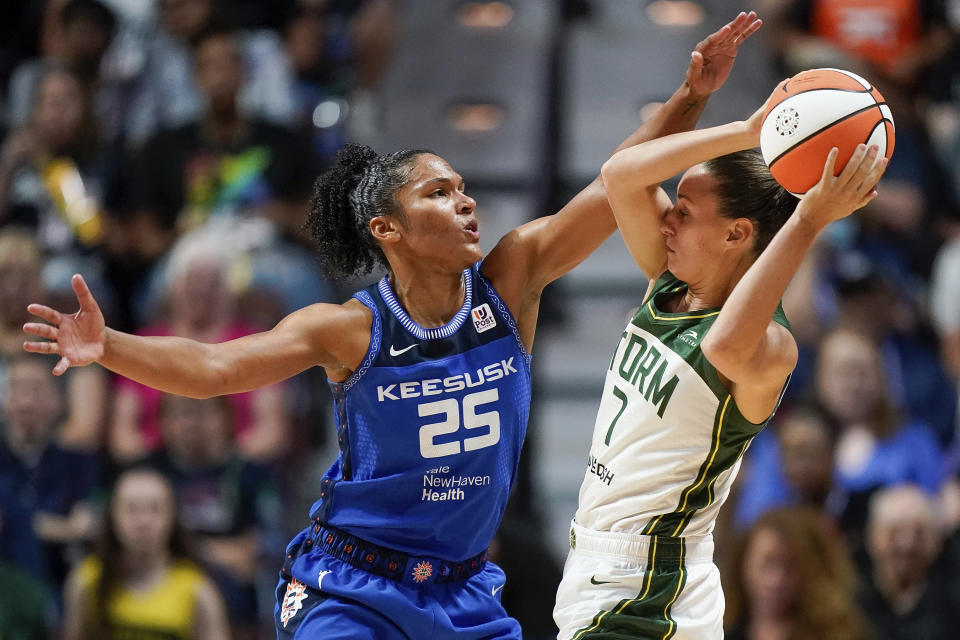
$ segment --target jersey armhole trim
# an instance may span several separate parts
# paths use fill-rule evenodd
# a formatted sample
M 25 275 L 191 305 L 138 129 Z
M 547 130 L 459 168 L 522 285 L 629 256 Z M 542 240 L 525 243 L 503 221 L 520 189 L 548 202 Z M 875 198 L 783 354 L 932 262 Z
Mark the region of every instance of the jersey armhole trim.
M 367 291 L 363 290 L 357 292 L 352 296 L 371 310 L 373 318 L 369 348 L 360 366 L 342 383 L 334 383 L 340 385 L 344 391 L 349 390 L 363 377 L 372 365 L 379 352 L 382 336 L 382 323 L 379 311 L 375 302 Z
M 513 316 L 492 285 L 480 271 L 482 261 L 478 261 L 472 266 L 478 281 L 481 283 L 482 289 L 493 304 L 493 307 L 510 329 L 522 354 L 527 365 L 530 365 L 532 357 L 527 351 L 520 337 L 518 326 Z

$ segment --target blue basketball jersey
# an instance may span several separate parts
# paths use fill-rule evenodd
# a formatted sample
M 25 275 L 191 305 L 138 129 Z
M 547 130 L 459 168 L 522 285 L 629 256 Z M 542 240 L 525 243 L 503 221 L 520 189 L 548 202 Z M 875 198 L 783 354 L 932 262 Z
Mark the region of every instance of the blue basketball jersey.
M 343 383 L 330 382 L 340 453 L 321 483 L 321 495 L 310 515 L 362 539 L 406 553 L 459 560 L 484 552 L 498 527 L 514 481 L 528 419 L 530 396 L 530 357 L 523 346 L 514 319 L 489 282 L 479 272 L 479 262 L 464 271 L 465 302 L 453 319 L 442 327 L 423 329 L 402 308 L 386 278 L 353 295 L 373 312 L 370 346 L 359 368 Z

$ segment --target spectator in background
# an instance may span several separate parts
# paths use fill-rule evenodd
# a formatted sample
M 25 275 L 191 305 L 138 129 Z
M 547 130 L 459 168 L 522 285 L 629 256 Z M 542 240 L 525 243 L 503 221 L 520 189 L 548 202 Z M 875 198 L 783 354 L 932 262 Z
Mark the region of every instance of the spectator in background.
M 294 72 L 295 127 L 311 137 L 314 153 L 324 165 L 329 165 L 347 138 L 346 121 L 349 116 L 349 95 L 353 77 L 350 63 L 350 40 L 344 22 L 329 14 L 327 4 L 311 8 L 299 2 L 288 18 L 283 31 L 285 48 Z M 322 110 L 322 104 L 335 111 L 327 114 Z
M 34 229 L 38 243 L 46 254 L 79 259 L 78 254 L 87 254 L 101 241 L 104 230 L 103 196 L 109 176 L 107 156 L 98 145 L 95 125 L 91 117 L 89 102 L 81 81 L 75 73 L 63 67 L 51 67 L 38 82 L 29 124 L 6 137 L 0 153 L 0 225 L 18 224 Z M 77 262 L 74 268 L 79 269 L 82 263 Z
M 897 273 L 894 255 L 867 255 L 857 252 L 848 252 L 838 256 L 832 271 L 837 297 L 836 325 L 867 334 L 879 349 L 891 404 L 925 423 L 933 429 L 944 447 L 951 444 L 956 436 L 956 418 L 957 396 L 940 358 L 936 338 L 925 319 L 926 315 L 921 309 L 920 297 L 923 287 L 922 280 L 913 280 L 904 272 Z
M 903 413 L 891 404 L 886 388 L 882 359 L 876 343 L 867 335 L 852 329 L 837 329 L 826 336 L 819 347 L 815 385 L 817 400 L 841 427 L 836 446 L 837 483 L 849 494 L 849 501 L 843 517 L 842 527 L 853 535 L 852 542 L 856 549 L 858 535 L 866 519 L 866 507 L 870 494 L 877 488 L 912 481 L 932 495 L 939 491 L 944 477 L 945 461 L 936 436 L 925 424 Z
M 335 153 L 347 139 L 374 143 L 380 128 L 377 89 L 393 51 L 397 19 L 394 0 L 333 1 L 323 0 L 301 0 L 291 12 L 284 26 L 284 43 L 295 73 L 296 125 L 310 131 L 318 157 L 327 165 L 331 162 Z
M 232 438 L 235 429 L 232 403 L 224 396 L 200 400 L 165 394 L 161 403 L 161 418 L 165 448 L 154 455 L 153 463 L 172 483 L 178 498 L 181 523 L 190 534 L 207 568 L 225 600 L 234 640 L 253 640 L 257 635 L 259 620 L 266 619 L 272 625 L 272 619 L 259 612 L 257 601 L 258 572 L 263 576 L 262 549 L 275 549 L 282 541 L 276 528 L 281 518 L 278 492 L 267 471 L 238 455 Z
M 44 551 L 32 527 L 31 515 L 21 502 L 17 487 L 13 486 L 11 478 L 2 478 L 0 482 L 0 562 L 6 563 L 28 573 L 34 578 L 46 584 Z M 0 589 L 4 585 L 0 581 Z
M 229 3 L 219 3 L 214 0 L 159 0 L 161 26 L 147 47 L 148 62 L 145 71 L 147 82 L 134 98 L 131 116 L 135 124 L 130 133 L 133 142 L 142 142 L 161 129 L 179 127 L 203 117 L 204 93 L 194 82 L 194 69 L 200 44 L 210 30 L 218 30 L 217 23 L 233 17 L 228 15 Z M 294 111 L 292 71 L 278 34 L 265 28 L 240 31 L 236 37 L 236 56 L 245 73 L 238 91 L 239 107 L 245 116 L 265 119 L 278 124 L 289 125 L 293 123 Z
M 936 258 L 930 285 L 930 314 L 940 342 L 941 358 L 955 386 L 960 385 L 960 235 L 942 247 Z
M 839 327 L 849 327 L 870 337 L 879 346 L 890 404 L 929 424 L 945 448 L 952 443 L 956 434 L 957 394 L 940 357 L 936 338 L 927 323 L 920 297 L 923 290 L 923 279 L 910 274 L 908 266 L 891 253 L 862 251 L 854 238 L 844 237 L 851 229 L 838 226 L 840 233 L 823 239 L 809 255 L 784 296 L 784 306 L 798 335 L 800 359 L 788 392 L 789 399 L 801 399 L 814 395 L 815 361 L 820 342 L 829 330 Z M 951 322 L 948 302 L 944 314 L 947 324 Z
M 210 245 L 211 236 L 200 233 L 185 237 L 173 251 L 163 273 L 165 277 L 164 288 L 169 302 L 165 318 L 145 327 L 139 333 L 143 335 L 175 335 L 188 337 L 205 342 L 218 342 L 238 338 L 258 330 L 238 320 L 234 312 L 234 297 L 227 280 L 231 256 L 225 246 Z M 236 441 L 240 453 L 248 459 L 264 462 L 274 461 L 284 453 L 289 425 L 283 385 L 269 387 L 228 397 L 235 415 Z M 120 377 L 116 389 L 114 410 L 109 442 L 112 456 L 118 461 L 131 461 L 162 447 L 163 436 L 160 426 L 161 392 Z
M 53 602 L 48 586 L 38 579 L 33 567 L 26 567 L 12 563 L 0 554 L 0 638 L 7 640 L 41 640 L 54 637 L 49 633 L 53 627 L 54 610 L 50 603 Z M 5 512 L 0 498 L 0 541 L 6 524 L 4 518 Z
M 815 408 L 800 414 L 811 419 L 792 424 L 790 412 L 775 421 L 775 432 L 762 434 L 746 456 L 744 480 L 738 489 L 735 525 L 744 528 L 770 507 L 800 503 L 817 504 L 838 520 L 854 548 L 859 550 L 870 494 L 878 488 L 904 482 L 915 482 L 933 496 L 941 490 L 948 463 L 935 434 L 926 424 L 895 406 L 890 400 L 881 353 L 870 335 L 852 328 L 840 328 L 829 332 L 819 343 L 813 385 Z M 826 462 L 832 458 L 832 474 L 826 474 Z
M 840 539 L 816 510 L 802 508 L 769 511 L 757 521 L 731 555 L 724 581 L 726 603 L 725 638 L 729 640 L 782 640 L 786 638 L 845 640 L 864 640 L 869 637 L 865 624 L 853 601 L 854 569 Z
M 117 28 L 117 19 L 109 7 L 98 0 L 55 0 L 46 3 L 45 10 L 47 26 L 44 36 L 45 56 L 26 60 L 17 67 L 10 81 L 6 117 L 7 126 L 11 129 L 23 128 L 28 125 L 38 89 L 43 79 L 52 68 L 63 67 L 75 75 L 91 103 L 91 119 L 97 123 L 96 131 L 99 140 L 106 144 L 117 142 L 122 138 L 125 113 L 124 100 L 127 80 L 104 73 L 105 61 Z
M 7 387 L 7 364 L 10 359 L 19 357 L 22 353 L 22 325 L 30 319 L 25 307 L 31 300 L 52 298 L 44 288 L 42 280 L 43 259 L 32 235 L 27 230 L 11 228 L 0 229 L 0 404 L 3 404 Z M 91 368 L 66 376 L 66 407 L 64 419 L 57 438 L 64 447 L 92 452 L 100 448 L 106 418 L 108 381 L 106 372 L 102 369 Z
M 20 63 L 37 55 L 40 48 L 40 25 L 42 21 L 45 0 L 29 0 L 22 2 L 9 2 L 5 4 L 4 20 L 0 25 L 0 86 L 5 96 L 10 77 Z
M 99 640 L 106 638 L 166 637 L 187 640 L 224 640 L 229 638 L 228 623 L 222 601 L 214 586 L 190 557 L 178 519 L 174 491 L 169 481 L 157 471 L 144 468 L 133 468 L 120 474 L 116 481 L 107 507 L 105 527 L 98 552 L 85 560 L 71 572 L 64 594 L 65 610 L 61 637 L 65 640 Z
M 815 405 L 807 403 L 794 406 L 776 416 L 770 428 L 758 435 L 748 453 L 736 494 L 734 523 L 738 529 L 746 529 L 765 512 L 776 507 L 805 506 L 815 509 L 836 523 L 846 504 L 845 493 L 836 485 L 834 468 L 835 448 L 839 427 L 828 414 Z
M 213 29 L 198 35 L 195 43 L 196 81 L 206 108 L 197 118 L 176 128 L 160 132 L 145 145 L 135 166 L 131 207 L 137 221 L 131 228 L 139 231 L 133 241 L 147 259 L 156 259 L 170 247 L 178 232 L 196 227 L 217 216 L 252 214 L 269 220 L 293 236 L 299 236 L 315 167 L 308 146 L 289 130 L 247 113 L 240 108 L 240 96 L 245 70 L 240 38 L 233 30 Z M 168 0 L 189 3 L 203 0 Z
M 13 489 L 32 523 L 36 537 L 43 545 L 45 568 L 31 568 L 47 579 L 55 591 L 59 591 L 68 569 L 68 554 L 77 552 L 92 536 L 95 522 L 90 500 L 98 482 L 100 464 L 93 454 L 64 449 L 55 442 L 64 406 L 64 384 L 48 376 L 49 362 L 44 358 L 18 356 L 8 362 L 8 387 L 3 409 L 3 427 L 0 445 L 0 482 Z
M 936 566 L 943 539 L 934 501 L 922 488 L 911 485 L 901 485 L 886 488 L 876 493 L 871 501 L 867 526 L 867 548 L 870 564 L 860 601 L 878 636 L 888 640 L 903 640 L 921 638 L 925 640 L 946 640 L 957 636 L 957 614 L 960 609 L 955 573 Z
M 793 73 L 806 68 L 837 65 L 874 78 L 885 85 L 910 98 L 915 97 L 922 88 L 923 74 L 948 52 L 954 40 L 942 0 L 920 0 L 904 3 L 893 3 L 877 0 L 788 0 L 774 30 L 774 48 L 786 70 Z

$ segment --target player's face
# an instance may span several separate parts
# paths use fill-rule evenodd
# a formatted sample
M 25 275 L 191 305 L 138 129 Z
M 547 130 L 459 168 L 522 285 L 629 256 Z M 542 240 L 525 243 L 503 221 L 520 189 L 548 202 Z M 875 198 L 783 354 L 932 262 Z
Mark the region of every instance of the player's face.
M 671 272 L 683 281 L 694 282 L 701 280 L 704 275 L 715 271 L 724 248 L 723 240 L 732 221 L 717 214 L 717 198 L 714 192 L 715 178 L 700 165 L 696 165 L 685 173 L 678 186 L 676 203 L 663 217 L 660 230 L 665 239 L 667 254 L 667 265 Z
M 113 523 L 118 537 L 125 550 L 130 554 L 154 553 L 165 548 L 170 538 L 174 519 L 174 499 L 167 484 L 157 474 L 146 472 L 131 472 L 120 480 L 116 486 L 112 513 Z
M 482 258 L 475 200 L 466 194 L 463 178 L 443 159 L 431 154 L 423 154 L 414 159 L 407 183 L 398 190 L 397 199 L 405 215 L 402 225 L 402 250 L 412 256 L 460 270 Z

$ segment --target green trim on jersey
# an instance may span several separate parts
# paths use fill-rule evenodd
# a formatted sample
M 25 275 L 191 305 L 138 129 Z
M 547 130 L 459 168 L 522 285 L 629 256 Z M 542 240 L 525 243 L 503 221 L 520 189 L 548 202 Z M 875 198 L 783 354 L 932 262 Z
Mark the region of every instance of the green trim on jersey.
M 700 343 L 720 312 L 719 308 L 688 312 L 670 313 L 661 311 L 657 305 L 658 300 L 682 290 L 688 286 L 667 270 L 656 282 L 651 293 L 631 320 L 632 324 L 654 335 L 691 366 L 717 397 L 719 404 L 711 436 L 710 450 L 693 482 L 684 489 L 675 511 L 653 517 L 643 530 L 643 534 L 661 536 L 679 536 L 697 512 L 711 505 L 714 499 L 714 485 L 721 474 L 732 467 L 741 457 L 754 436 L 769 422 L 784 396 L 782 392 L 771 415 L 761 424 L 752 423 L 741 414 L 728 389 L 724 386 L 716 369 L 707 359 L 700 348 Z M 772 320 L 790 330 L 790 324 L 779 304 Z
M 622 600 L 611 609 L 598 612 L 591 621 L 591 625 L 576 632 L 571 640 L 632 640 L 638 638 L 656 638 L 667 640 L 675 635 L 678 626 L 671 616 L 671 609 L 686 583 L 687 573 L 684 564 L 686 541 L 682 538 L 652 537 L 643 579 L 644 589 L 636 598 Z

